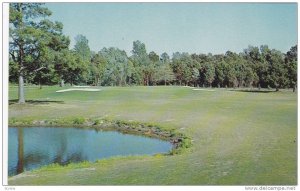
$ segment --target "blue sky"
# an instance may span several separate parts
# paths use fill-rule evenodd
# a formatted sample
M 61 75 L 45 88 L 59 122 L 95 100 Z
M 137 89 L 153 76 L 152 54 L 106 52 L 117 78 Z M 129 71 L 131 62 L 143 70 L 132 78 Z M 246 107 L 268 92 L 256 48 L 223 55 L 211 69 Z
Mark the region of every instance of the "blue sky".
M 89 45 L 92 50 L 97 52 L 104 47 L 117 47 L 125 51 L 131 56 L 132 44 L 134 40 L 139 40 L 146 44 L 147 52 L 154 51 L 159 54 L 166 52 L 171 56 L 173 52 L 204 53 L 214 53 L 212 54 L 224 53 L 228 50 L 236 52 L 241 52 L 250 45 L 259 46 L 266 43 L 270 48 L 274 48 L 286 53 L 291 47 L 297 44 L 297 3 L 291 3 L 282 4 L 278 3 L 167 3 L 47 3 L 46 6 L 53 12 L 51 19 L 62 22 L 64 26 L 64 34 L 70 36 L 72 48 L 74 44 L 74 37 L 79 34 L 86 36 L 89 41 Z

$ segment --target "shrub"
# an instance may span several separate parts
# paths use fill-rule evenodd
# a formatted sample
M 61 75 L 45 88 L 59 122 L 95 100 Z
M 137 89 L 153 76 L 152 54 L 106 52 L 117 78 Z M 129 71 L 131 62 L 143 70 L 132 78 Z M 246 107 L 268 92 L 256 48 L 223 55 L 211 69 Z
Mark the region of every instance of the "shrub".
M 100 120 L 98 119 L 94 120 L 93 126 L 94 125 L 99 125 L 100 124 Z
M 73 119 L 73 124 L 79 124 L 77 125 L 84 124 L 85 120 L 84 118 L 80 117 Z
M 186 137 L 184 138 L 183 139 L 180 146 L 183 148 L 187 148 L 191 147 L 192 143 L 191 144 L 191 139 Z

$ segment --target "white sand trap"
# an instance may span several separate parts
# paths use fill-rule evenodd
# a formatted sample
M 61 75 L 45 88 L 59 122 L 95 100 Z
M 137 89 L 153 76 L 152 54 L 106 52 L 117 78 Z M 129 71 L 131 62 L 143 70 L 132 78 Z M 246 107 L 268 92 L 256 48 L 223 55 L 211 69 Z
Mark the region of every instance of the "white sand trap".
M 85 88 L 75 88 L 77 89 L 73 88 L 68 88 L 70 89 L 59 90 L 55 92 L 59 93 L 71 91 L 87 91 L 94 92 L 101 91 L 101 89 L 97 89 Z
M 195 88 L 191 90 L 200 91 L 215 91 L 217 90 L 205 89 L 198 89 Z
M 74 86 L 72 87 L 79 88 L 88 88 L 92 86 Z

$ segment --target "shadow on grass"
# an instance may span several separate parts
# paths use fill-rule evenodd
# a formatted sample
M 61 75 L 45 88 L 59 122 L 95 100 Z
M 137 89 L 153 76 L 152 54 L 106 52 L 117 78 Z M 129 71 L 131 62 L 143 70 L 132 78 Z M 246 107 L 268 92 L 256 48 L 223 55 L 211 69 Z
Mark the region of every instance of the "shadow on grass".
M 42 100 L 26 100 L 27 105 L 28 104 L 37 105 L 48 104 L 53 103 L 64 104 L 64 101 L 58 101 Z M 16 104 L 18 103 L 18 99 L 11 99 L 13 100 L 9 100 L 9 105 Z
M 238 92 L 253 93 L 268 93 L 277 92 L 273 90 L 240 90 L 236 89 L 238 90 L 229 90 L 232 91 Z

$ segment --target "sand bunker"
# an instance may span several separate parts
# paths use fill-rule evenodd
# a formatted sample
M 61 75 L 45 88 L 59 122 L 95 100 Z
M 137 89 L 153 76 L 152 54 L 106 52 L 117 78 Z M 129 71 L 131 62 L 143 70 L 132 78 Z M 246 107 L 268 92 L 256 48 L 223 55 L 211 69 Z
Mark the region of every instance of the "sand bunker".
M 195 88 L 191 90 L 200 91 L 215 91 L 217 90 L 205 89 L 198 89 Z
M 92 86 L 74 86 L 72 87 L 79 88 L 88 88 Z
M 101 91 L 101 89 L 97 89 L 87 88 L 68 88 L 70 89 L 59 90 L 55 92 L 59 93 L 71 91 L 88 91 L 92 92 Z

